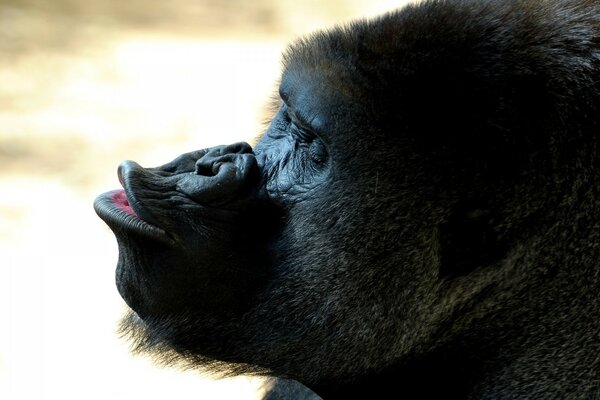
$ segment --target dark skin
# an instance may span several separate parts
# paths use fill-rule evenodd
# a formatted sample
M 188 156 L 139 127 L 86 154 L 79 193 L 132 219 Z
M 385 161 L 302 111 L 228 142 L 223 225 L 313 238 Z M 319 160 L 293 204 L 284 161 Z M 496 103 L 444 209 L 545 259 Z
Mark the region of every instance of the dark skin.
M 161 167 L 146 169 L 132 162 L 123 162 L 118 171 L 124 190 L 98 196 L 95 209 L 116 233 L 120 254 L 116 273 L 119 292 L 133 311 L 123 322 L 123 331 L 133 339 L 136 349 L 168 362 L 175 360 L 225 374 L 254 373 L 294 378 L 327 399 L 366 395 L 382 387 L 400 397 L 491 398 L 591 398 L 599 393 L 599 333 L 600 187 L 599 145 L 600 85 L 600 3 L 593 1 L 469 1 L 428 2 L 370 21 L 318 34 L 291 47 L 285 57 L 278 108 L 268 129 L 254 147 L 241 143 L 188 153 Z

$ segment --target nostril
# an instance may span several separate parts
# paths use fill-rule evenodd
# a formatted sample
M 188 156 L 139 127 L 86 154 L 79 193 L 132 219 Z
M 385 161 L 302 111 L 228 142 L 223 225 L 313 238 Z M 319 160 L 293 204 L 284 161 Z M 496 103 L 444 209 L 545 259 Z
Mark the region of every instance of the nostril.
M 178 189 L 199 203 L 217 205 L 226 203 L 253 195 L 261 177 L 254 153 L 228 153 L 224 155 L 218 155 L 218 151 L 211 151 L 195 162 L 195 175 L 186 174 L 181 176 L 181 180 L 178 184 Z
M 202 160 L 200 160 L 196 163 L 195 170 L 195 174 L 198 175 L 202 176 L 211 177 L 216 175 L 216 172 L 213 171 L 212 163 L 208 162 L 202 162 Z
M 195 167 L 195 171 L 196 175 L 208 177 L 212 177 L 216 176 L 219 172 L 220 167 L 225 163 L 234 163 L 234 159 L 235 160 L 242 155 L 228 152 L 227 154 L 219 156 L 212 156 L 210 153 L 200 159 L 196 161 Z
M 216 175 L 219 173 L 220 168 L 223 163 L 224 162 L 219 161 L 214 163 L 213 162 L 212 168 L 212 172 L 215 176 Z
M 254 158 L 253 152 L 251 146 L 244 142 L 240 142 L 225 146 L 218 146 L 213 148 L 195 162 L 195 174 L 200 176 L 209 177 L 213 177 L 217 175 L 222 165 L 229 162 L 239 168 L 240 160 L 245 159 L 249 156 Z

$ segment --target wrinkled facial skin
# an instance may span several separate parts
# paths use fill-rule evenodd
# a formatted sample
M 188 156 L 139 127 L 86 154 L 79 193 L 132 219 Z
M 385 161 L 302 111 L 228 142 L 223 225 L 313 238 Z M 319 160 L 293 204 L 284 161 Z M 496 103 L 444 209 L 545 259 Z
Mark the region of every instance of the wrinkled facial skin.
M 123 325 L 139 351 L 228 374 L 265 373 L 299 380 L 327 398 L 368 397 L 373 386 L 413 395 L 417 389 L 427 398 L 568 398 L 591 398 L 595 390 L 590 365 L 597 365 L 598 276 L 598 172 L 600 96 L 599 3 L 581 0 L 522 1 L 428 1 L 384 16 L 315 35 L 292 46 L 285 55 L 278 100 L 271 123 L 256 144 L 237 143 L 187 153 L 158 168 L 146 168 L 127 160 L 117 168 L 122 189 L 99 195 L 94 204 L 98 214 L 114 232 L 119 248 L 116 278 L 119 293 L 133 311 Z
M 160 167 L 146 169 L 131 161 L 125 161 L 118 167 L 118 177 L 125 191 L 110 192 L 98 198 L 95 205 L 97 211 L 115 231 L 119 243 L 120 255 L 117 271 L 117 285 L 123 298 L 141 316 L 192 315 L 205 308 L 219 308 L 236 309 L 241 306 L 249 288 L 266 273 L 262 251 L 269 234 L 269 221 L 264 221 L 264 216 L 268 214 L 259 183 L 261 178 L 256 159 L 249 145 L 242 142 L 183 154 L 171 162 Z M 263 234 L 257 237 L 255 227 L 262 221 Z M 232 249 L 239 249 L 239 254 L 232 254 Z

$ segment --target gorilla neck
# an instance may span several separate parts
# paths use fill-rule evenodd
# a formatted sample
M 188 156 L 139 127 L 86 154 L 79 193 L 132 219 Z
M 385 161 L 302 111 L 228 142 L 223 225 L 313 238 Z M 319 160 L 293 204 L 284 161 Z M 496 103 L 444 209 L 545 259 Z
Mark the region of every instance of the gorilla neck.
M 597 222 L 569 235 L 569 241 L 553 241 L 554 247 L 547 247 L 542 239 L 536 251 L 523 259 L 523 264 L 510 273 L 506 280 L 519 279 L 523 283 L 520 290 L 511 292 L 501 287 L 492 290 L 476 309 L 450 327 L 444 328 L 439 332 L 443 345 L 430 352 L 413 356 L 380 372 L 362 377 L 342 386 L 325 382 L 310 387 L 325 399 L 371 397 L 374 391 L 385 390 L 411 397 L 409 393 L 418 393 L 418 398 L 451 398 L 464 399 L 477 398 L 510 399 L 525 395 L 534 398 L 591 398 L 595 389 L 589 384 L 597 373 L 597 354 L 580 350 L 597 348 L 597 322 L 600 318 L 597 290 L 600 285 L 600 276 L 597 272 L 600 248 L 591 238 L 590 232 L 600 232 Z M 529 275 L 526 266 L 536 260 L 547 268 L 541 274 Z M 580 287 L 579 296 L 565 295 L 574 284 Z M 590 257 L 590 248 L 596 246 L 595 257 Z M 586 289 L 580 286 L 583 281 L 588 282 Z M 565 234 L 560 227 L 554 233 Z
M 484 335 L 479 343 L 469 342 L 455 343 L 454 347 L 445 347 L 425 356 L 417 357 L 404 363 L 392 366 L 379 373 L 360 378 L 349 384 L 341 385 L 325 383 L 310 387 L 325 400 L 355 398 L 373 398 L 374 394 L 391 392 L 403 398 L 496 399 L 513 399 L 525 394 L 531 398 L 591 398 L 594 388 L 583 385 L 586 379 L 593 380 L 595 354 L 582 354 L 581 349 L 593 347 L 594 339 L 593 322 L 591 315 L 587 322 L 587 337 L 581 337 L 581 321 L 575 321 L 579 326 L 568 327 L 569 316 L 564 315 L 563 332 L 557 335 L 555 331 L 543 333 L 541 327 L 534 328 L 534 333 L 524 333 L 527 337 L 509 344 L 506 340 L 503 345 L 491 346 L 489 342 L 501 341 L 493 336 L 503 334 L 490 329 L 487 333 L 490 340 L 486 343 Z

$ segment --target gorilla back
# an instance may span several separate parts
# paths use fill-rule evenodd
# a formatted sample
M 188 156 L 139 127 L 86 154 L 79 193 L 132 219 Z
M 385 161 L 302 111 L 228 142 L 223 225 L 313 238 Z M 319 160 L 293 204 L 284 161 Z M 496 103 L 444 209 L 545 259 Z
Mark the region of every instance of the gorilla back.
M 133 311 L 122 324 L 137 351 L 149 352 L 165 362 L 177 361 L 227 374 L 256 373 L 297 379 L 325 398 L 345 398 L 385 387 L 402 397 L 418 391 L 420 397 L 512 399 L 519 398 L 592 398 L 599 395 L 600 159 L 600 2 L 593 0 L 518 1 L 451 0 L 423 2 L 377 18 L 319 33 L 294 43 L 285 54 L 277 110 L 267 130 L 253 149 L 245 142 L 188 153 L 161 167 L 147 169 L 128 161 L 118 168 L 123 189 L 99 196 L 94 208 L 113 230 L 118 242 L 117 288 Z

